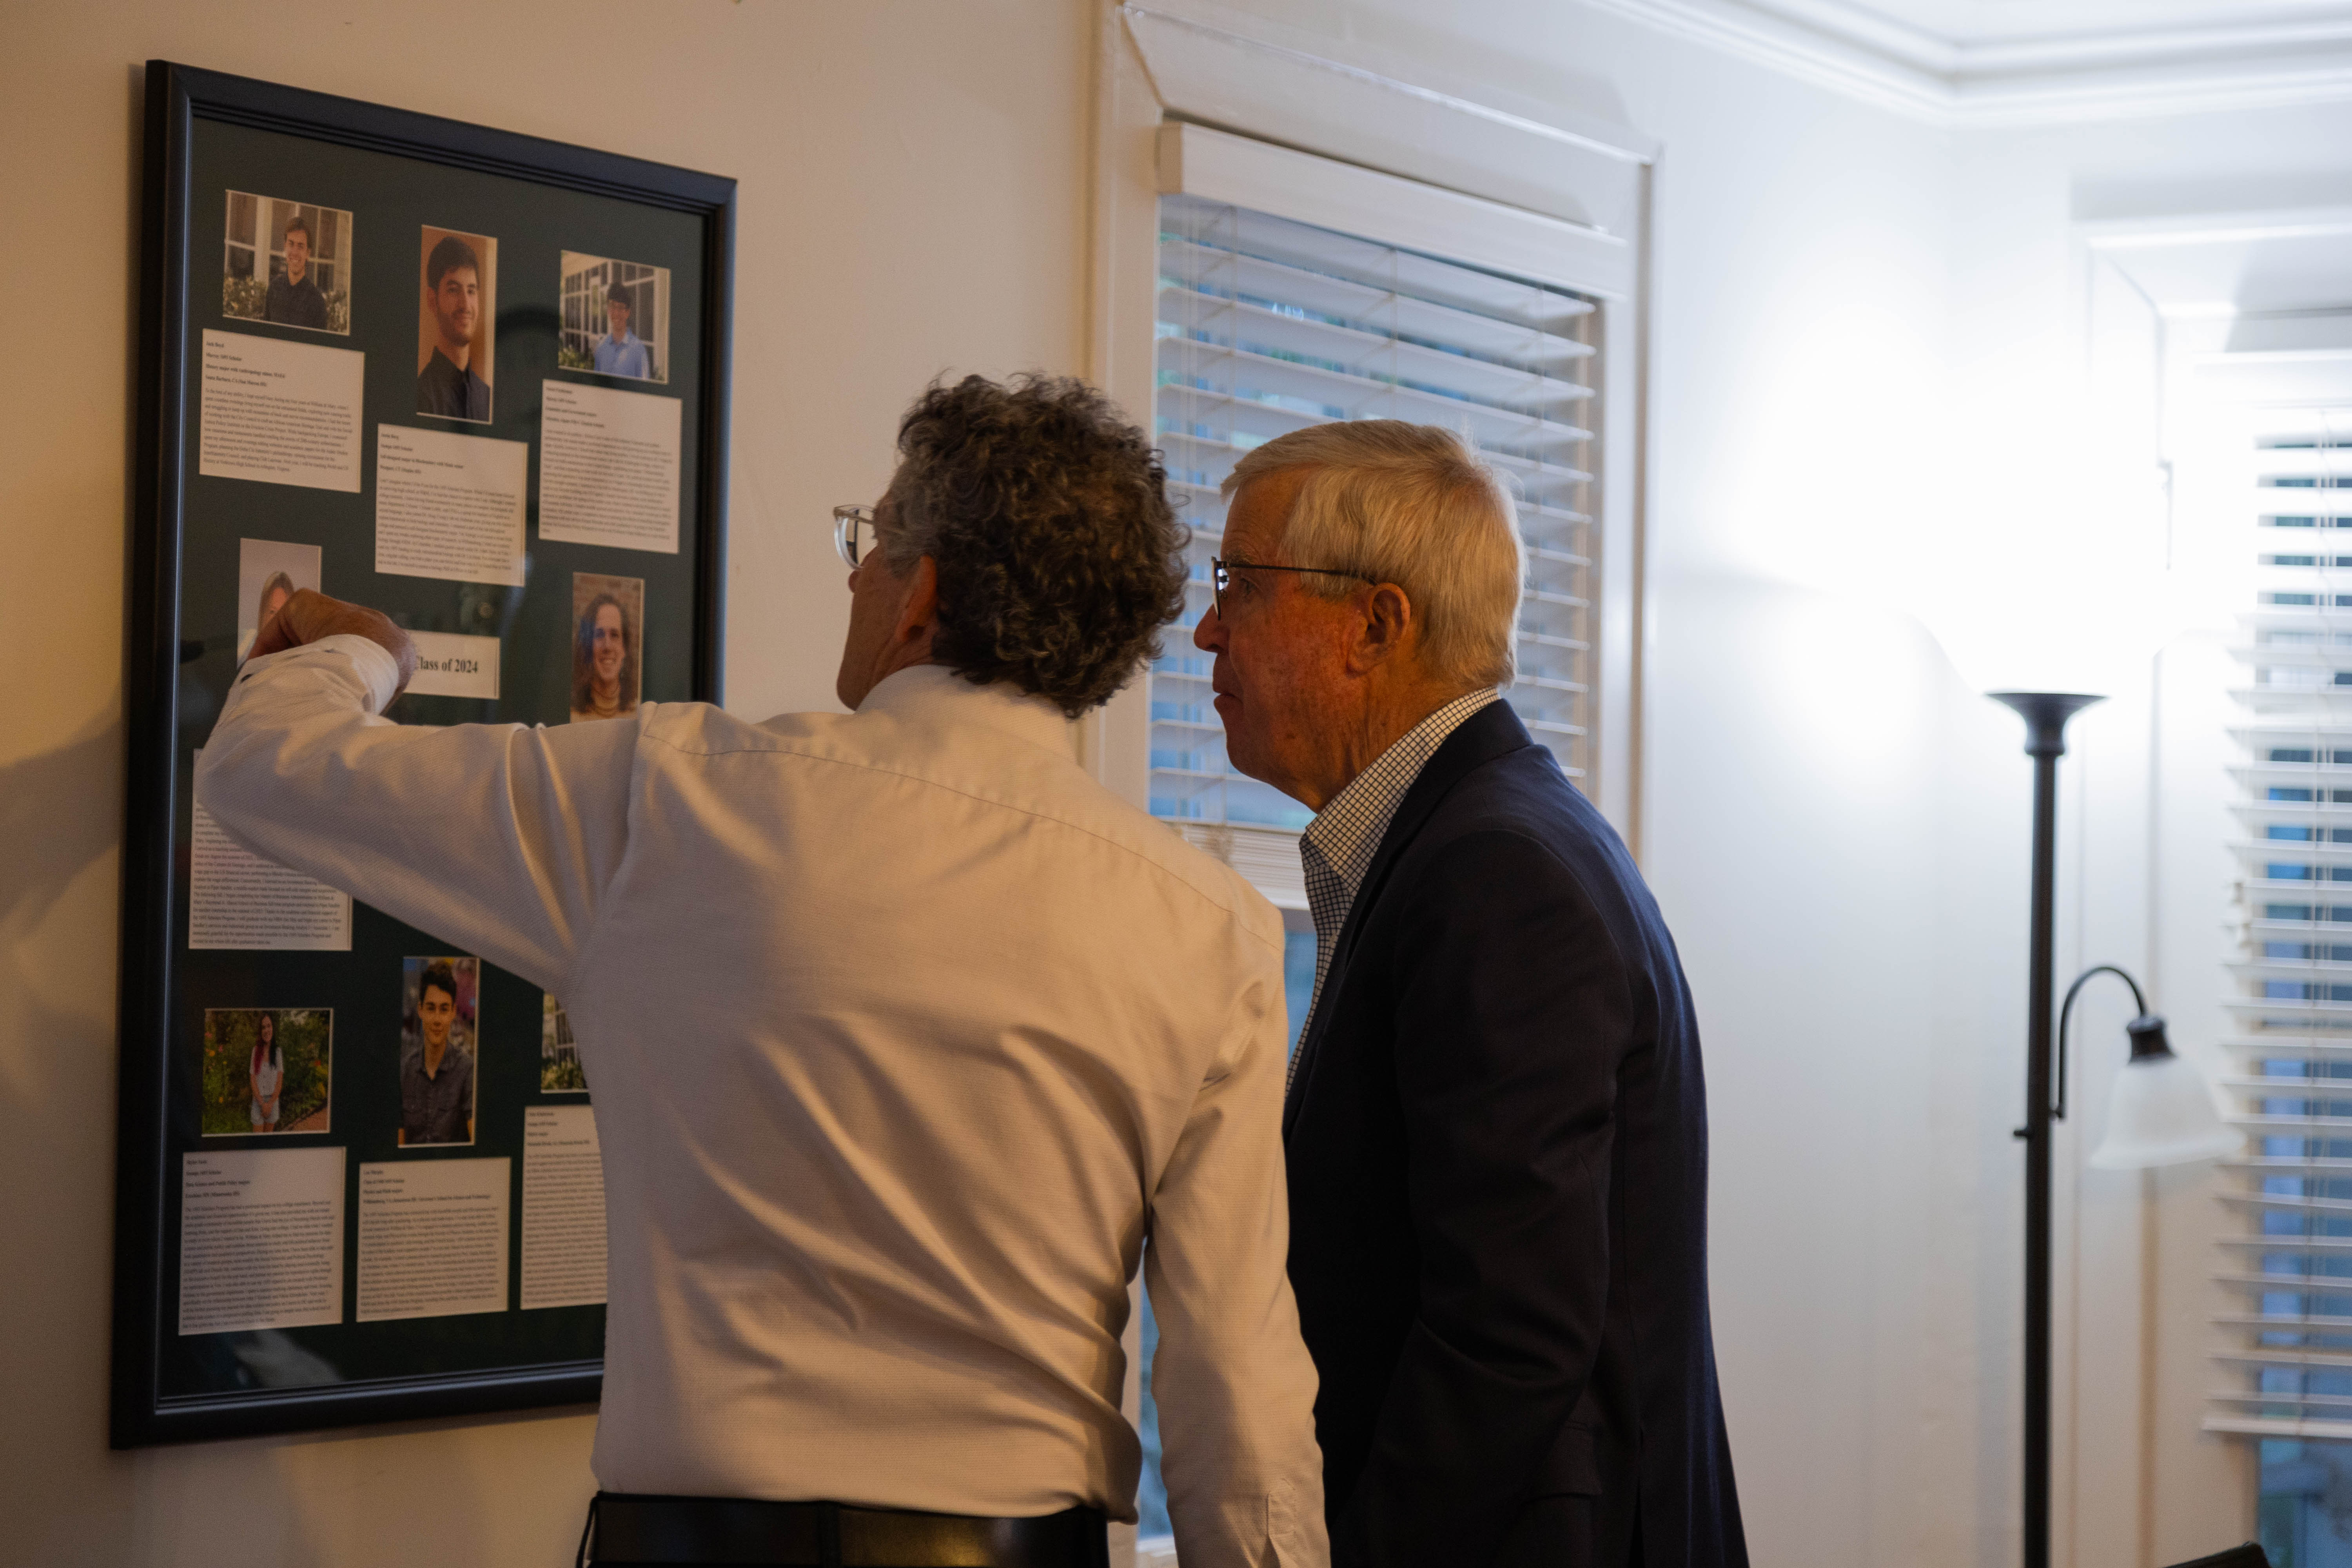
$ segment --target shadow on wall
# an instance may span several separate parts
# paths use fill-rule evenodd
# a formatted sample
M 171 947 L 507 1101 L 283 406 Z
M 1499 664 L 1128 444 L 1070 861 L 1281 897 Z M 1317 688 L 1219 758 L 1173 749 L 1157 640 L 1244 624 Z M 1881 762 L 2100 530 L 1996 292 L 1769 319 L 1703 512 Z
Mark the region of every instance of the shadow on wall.
M 127 1499 L 82 1496 L 57 1518 L 34 1501 L 61 1465 L 60 1450 L 104 1448 L 114 1065 L 113 851 L 118 844 L 123 727 L 118 714 L 94 721 L 62 746 L 0 767 L 0 1120 L 11 1131 L 0 1143 L 0 1184 L 36 1199 L 9 1204 L 0 1220 L 0 1254 L 12 1260 L 5 1298 L 9 1331 L 0 1338 L 0 1388 L 8 1389 L 9 1418 L 0 1426 L 0 1492 L 14 1493 L 12 1534 L 35 1562 L 118 1562 L 129 1554 Z
M 111 804 L 120 799 L 123 735 L 119 713 L 94 721 L 59 749 L 21 759 L 0 769 L 0 840 L 10 845 L 10 854 L 0 861 L 0 941 L 13 957 L 23 934 L 44 918 L 73 880 L 117 841 L 117 821 Z

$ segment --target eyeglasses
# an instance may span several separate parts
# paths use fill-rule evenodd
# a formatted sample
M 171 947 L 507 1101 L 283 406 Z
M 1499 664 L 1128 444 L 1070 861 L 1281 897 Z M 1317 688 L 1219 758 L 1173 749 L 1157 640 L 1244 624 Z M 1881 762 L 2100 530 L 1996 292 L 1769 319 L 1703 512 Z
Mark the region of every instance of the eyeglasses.
M 1333 575 L 1368 582 L 1372 580 L 1359 574 L 1333 569 L 1270 565 L 1254 563 L 1212 558 L 1213 597 L 1221 620 L 1224 618 L 1223 595 L 1232 584 L 1235 570 Z
M 833 508 L 834 535 L 837 550 L 845 563 L 854 569 L 859 565 L 861 556 L 877 537 L 876 514 L 873 508 L 861 505 L 842 505 Z

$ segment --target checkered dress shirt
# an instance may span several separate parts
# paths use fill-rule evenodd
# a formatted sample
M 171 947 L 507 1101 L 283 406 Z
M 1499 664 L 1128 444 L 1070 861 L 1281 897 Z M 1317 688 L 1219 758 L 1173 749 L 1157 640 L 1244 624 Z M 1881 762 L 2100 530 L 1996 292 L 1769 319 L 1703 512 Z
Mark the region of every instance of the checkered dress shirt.
M 1315 984 L 1307 1016 L 1308 1032 L 1338 940 L 1358 892 L 1398 807 L 1434 752 L 1468 718 L 1501 696 L 1496 689 L 1471 692 L 1436 710 L 1392 744 L 1326 805 L 1301 835 L 1300 848 L 1306 890 L 1317 933 Z M 1295 1081 L 1305 1047 L 1306 1033 L 1291 1057 L 1286 1087 Z

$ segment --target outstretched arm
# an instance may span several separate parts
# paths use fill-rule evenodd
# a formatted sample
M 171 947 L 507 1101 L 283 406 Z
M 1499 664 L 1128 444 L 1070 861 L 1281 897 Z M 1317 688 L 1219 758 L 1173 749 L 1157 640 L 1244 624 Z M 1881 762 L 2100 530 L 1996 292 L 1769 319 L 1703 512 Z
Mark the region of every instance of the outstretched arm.
M 636 717 L 551 730 L 517 725 L 401 726 L 377 716 L 415 673 L 415 652 L 405 634 L 378 613 L 308 592 L 297 593 L 261 632 L 200 758 L 196 798 L 247 848 L 327 884 L 547 989 L 560 992 L 626 845 L 629 784 L 638 731 Z

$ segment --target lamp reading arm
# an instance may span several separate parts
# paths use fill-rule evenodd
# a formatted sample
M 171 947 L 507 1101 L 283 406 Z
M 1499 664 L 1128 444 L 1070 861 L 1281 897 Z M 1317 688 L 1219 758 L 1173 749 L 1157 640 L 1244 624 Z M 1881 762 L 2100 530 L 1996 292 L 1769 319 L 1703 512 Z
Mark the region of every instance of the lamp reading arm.
M 2071 1009 L 2084 985 L 2098 973 L 2111 973 L 2123 980 L 2131 990 L 2139 1018 L 2147 1018 L 2148 1012 L 2144 995 L 2134 978 L 2116 965 L 2102 964 L 2084 971 L 2071 985 L 2063 1002 L 2060 1014 L 2055 1076 L 2056 1098 L 2053 1111 L 2054 1120 L 2065 1120 L 2069 1078 L 2067 1041 Z

